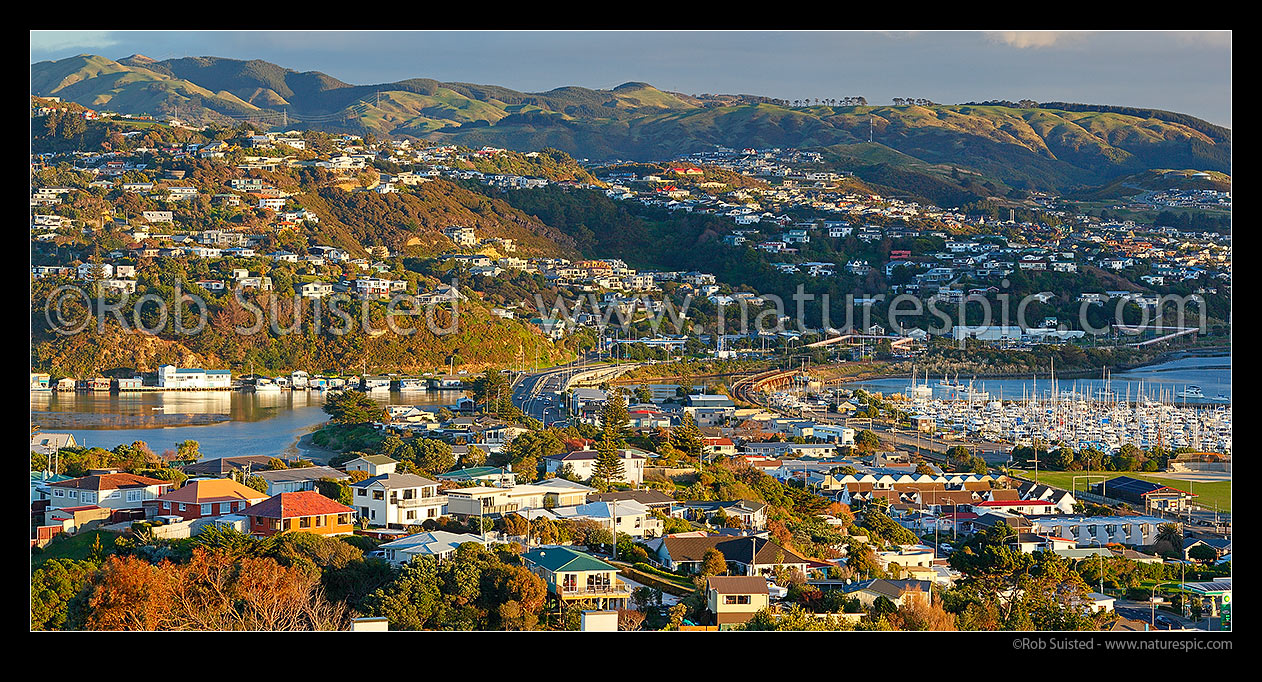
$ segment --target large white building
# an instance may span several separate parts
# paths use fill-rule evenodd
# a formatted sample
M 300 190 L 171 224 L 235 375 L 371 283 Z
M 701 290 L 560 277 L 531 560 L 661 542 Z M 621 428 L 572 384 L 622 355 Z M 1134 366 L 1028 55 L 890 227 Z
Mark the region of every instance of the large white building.
M 205 370 L 198 368 L 179 368 L 172 365 L 162 365 L 157 370 L 158 386 L 162 388 L 179 389 L 226 389 L 231 388 L 231 372 L 227 370 Z

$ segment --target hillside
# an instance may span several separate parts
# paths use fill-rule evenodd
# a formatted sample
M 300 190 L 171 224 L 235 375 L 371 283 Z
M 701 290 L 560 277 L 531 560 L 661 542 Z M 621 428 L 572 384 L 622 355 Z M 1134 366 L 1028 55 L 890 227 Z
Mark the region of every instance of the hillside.
M 251 121 L 271 125 L 408 137 L 475 147 L 486 145 L 525 151 L 554 147 L 577 158 L 652 161 L 718 147 L 827 147 L 838 165 L 856 165 L 855 174 L 865 181 L 945 203 L 1031 189 L 1058 191 L 1106 184 L 1117 178 L 1153 169 L 1194 168 L 1226 173 L 1230 171 L 1231 131 L 1182 114 L 1155 110 L 1063 103 L 1024 107 L 1009 103 L 915 106 L 789 106 L 753 96 L 692 96 L 666 92 L 644 83 L 625 83 L 606 91 L 568 86 L 540 93 L 524 93 L 497 86 L 442 82 L 420 78 L 379 85 L 352 85 L 318 72 L 299 73 L 267 62 L 200 57 L 155 61 L 137 55 L 116 62 L 94 55 L 32 64 L 32 93 L 128 113 L 173 114 L 190 121 Z

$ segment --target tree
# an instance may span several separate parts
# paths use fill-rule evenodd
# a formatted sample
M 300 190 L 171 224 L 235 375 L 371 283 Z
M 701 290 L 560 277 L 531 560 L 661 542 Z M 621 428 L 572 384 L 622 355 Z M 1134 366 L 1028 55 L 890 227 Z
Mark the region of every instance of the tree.
M 653 397 L 651 389 L 645 384 L 641 384 L 635 391 L 635 399 L 637 403 L 646 404 L 652 403 Z
M 468 445 L 465 453 L 460 459 L 460 463 L 462 467 L 477 467 L 485 465 L 487 460 L 487 455 L 482 449 L 475 445 Z
M 1183 541 L 1183 533 L 1179 524 L 1173 523 L 1165 523 L 1158 526 L 1156 537 L 1156 542 L 1166 544 L 1172 548 L 1181 549 Z
M 724 575 L 728 569 L 726 560 L 724 554 L 715 548 L 710 548 L 703 554 L 701 567 L 699 575 L 703 579 L 712 576 Z
M 633 631 L 638 630 L 646 618 L 645 614 L 639 611 L 626 609 L 619 609 L 618 614 L 618 631 Z
M 445 473 L 455 467 L 455 459 L 450 445 L 441 440 L 418 438 L 413 440 L 411 461 L 420 469 L 434 475 Z
M 1205 544 L 1197 544 L 1188 551 L 1188 557 L 1192 560 L 1202 563 L 1210 563 L 1218 559 L 1218 552 L 1212 547 Z
M 437 564 L 433 557 L 421 556 L 406 564 L 394 582 L 377 590 L 366 598 L 364 608 L 368 615 L 387 618 L 392 630 L 423 630 L 432 623 L 438 623 L 445 609 L 444 599 L 440 591 Z
M 671 431 L 670 444 L 690 457 L 697 459 L 701 458 L 704 442 L 699 429 L 692 414 L 685 411 L 680 424 Z
M 603 432 L 601 440 L 597 444 L 596 449 L 597 453 L 593 468 L 592 482 L 599 487 L 604 487 L 611 482 L 625 478 L 625 469 L 612 426 L 607 424 Z
M 601 425 L 606 434 L 611 434 L 617 447 L 624 447 L 626 443 L 626 438 L 630 430 L 630 420 L 625 401 L 620 390 L 611 390 L 601 411 Z
M 925 595 L 917 591 L 904 595 L 901 604 L 896 612 L 888 618 L 893 629 L 911 631 L 956 631 L 955 617 L 944 610 L 940 598 L 930 603 L 930 599 Z
M 383 411 L 379 404 L 362 392 L 354 391 L 346 391 L 327 397 L 322 411 L 330 415 L 335 423 L 346 425 L 366 424 L 377 420 L 381 418 Z
M 248 487 L 263 493 L 267 493 L 269 486 L 267 480 L 257 475 L 252 475 L 247 477 L 243 484 Z
M 176 455 L 179 460 L 184 461 L 195 461 L 200 459 L 200 446 L 198 441 L 189 439 L 181 442 L 177 446 Z
M 73 617 L 70 613 L 72 602 L 90 583 L 99 566 L 97 562 L 66 559 L 49 559 L 31 573 L 31 630 L 61 630 Z
M 267 466 L 268 470 L 282 470 L 290 468 L 283 460 L 275 457 L 271 457 L 268 462 Z

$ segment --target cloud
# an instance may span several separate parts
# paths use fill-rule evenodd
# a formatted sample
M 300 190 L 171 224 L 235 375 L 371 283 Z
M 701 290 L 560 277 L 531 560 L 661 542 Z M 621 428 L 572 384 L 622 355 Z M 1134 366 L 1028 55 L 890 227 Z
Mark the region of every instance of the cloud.
M 1003 32 L 987 32 L 987 36 L 990 40 L 1021 49 L 1032 48 L 1045 48 L 1081 42 L 1090 32 L 1056 31 L 1005 31 Z
M 110 47 L 119 43 L 110 31 L 30 31 L 30 47 L 32 53 L 38 53 L 69 50 L 67 49 L 88 50 Z

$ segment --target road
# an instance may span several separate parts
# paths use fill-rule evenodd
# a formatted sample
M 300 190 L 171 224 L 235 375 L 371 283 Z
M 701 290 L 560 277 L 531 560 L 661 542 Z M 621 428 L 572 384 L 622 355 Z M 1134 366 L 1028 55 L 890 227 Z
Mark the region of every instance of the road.
M 1115 612 L 1124 617 L 1152 625 L 1153 629 L 1162 630 L 1170 630 L 1172 622 L 1177 627 L 1204 631 L 1217 630 L 1220 626 L 1217 618 L 1203 617 L 1198 623 L 1168 610 L 1154 609 L 1149 602 L 1116 599 L 1114 607 Z

